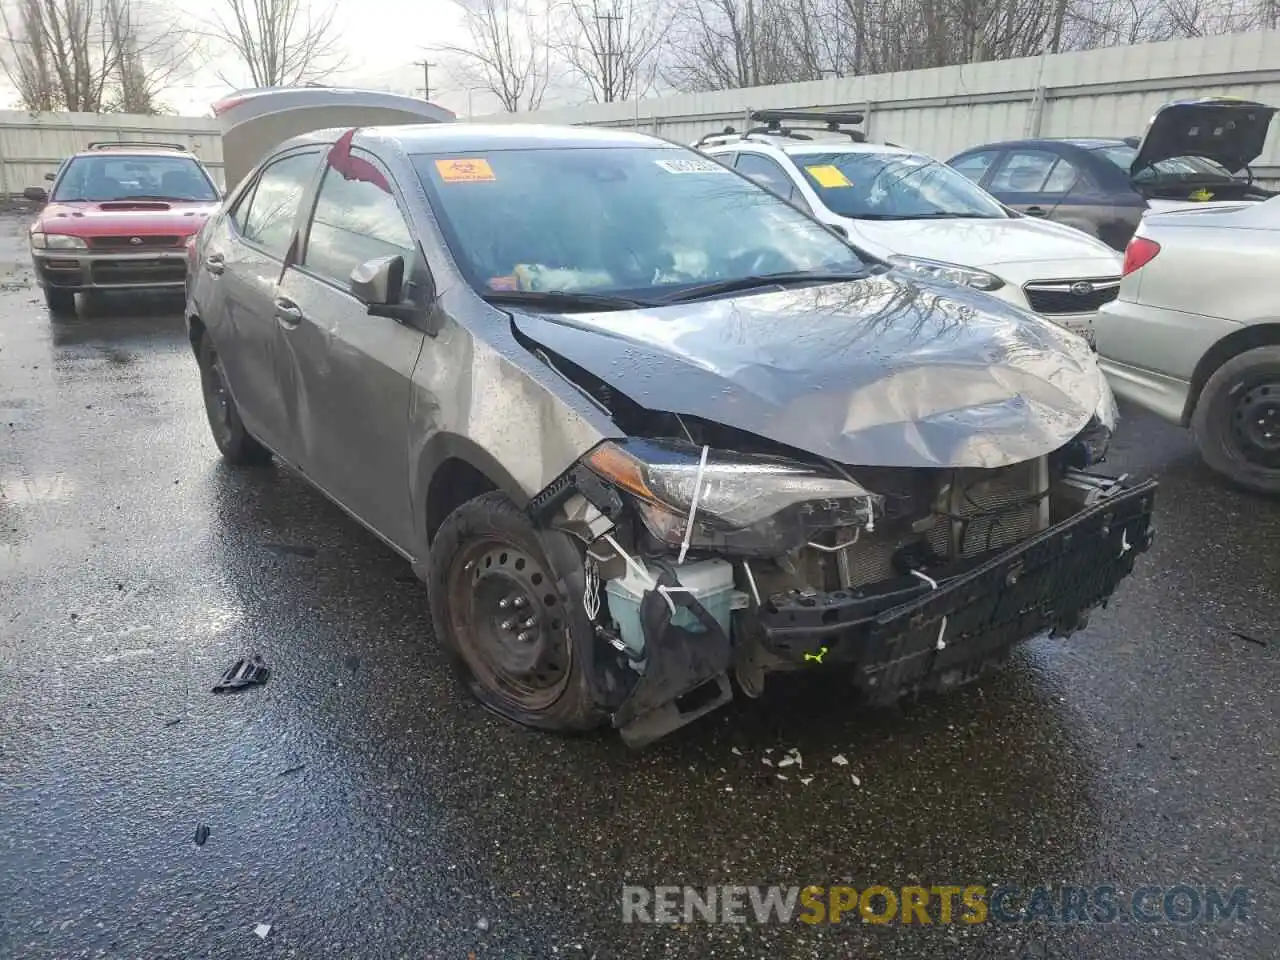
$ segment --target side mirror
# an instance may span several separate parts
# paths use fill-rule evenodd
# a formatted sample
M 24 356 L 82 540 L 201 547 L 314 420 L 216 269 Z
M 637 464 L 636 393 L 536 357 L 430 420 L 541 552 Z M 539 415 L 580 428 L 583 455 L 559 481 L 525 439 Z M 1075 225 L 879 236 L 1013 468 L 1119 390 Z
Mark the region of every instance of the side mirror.
M 402 300 L 402 294 L 404 274 L 404 262 L 403 257 L 397 255 L 371 259 L 353 269 L 350 275 L 350 290 L 358 299 L 372 307 L 399 304 Z
M 369 260 L 353 269 L 350 276 L 350 290 L 356 297 L 367 305 L 369 315 L 389 318 L 404 324 L 418 323 L 424 311 L 413 303 L 404 301 L 408 285 L 405 281 L 405 262 L 402 256 L 394 255 Z
M 53 182 L 56 178 L 56 173 L 52 172 L 48 172 L 44 174 L 44 180 L 49 182 Z
M 24 199 L 35 202 L 47 202 L 48 198 L 48 193 L 46 189 L 42 187 L 26 187 L 23 192 Z

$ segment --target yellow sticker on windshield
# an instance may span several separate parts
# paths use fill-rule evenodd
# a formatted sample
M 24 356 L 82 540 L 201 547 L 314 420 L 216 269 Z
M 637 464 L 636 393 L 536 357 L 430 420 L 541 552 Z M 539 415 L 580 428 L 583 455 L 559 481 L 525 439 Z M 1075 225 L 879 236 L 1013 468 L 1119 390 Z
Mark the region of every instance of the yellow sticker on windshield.
M 1190 200 L 1198 202 L 1203 202 L 1211 200 L 1214 195 L 1212 192 L 1205 188 L 1201 188 L 1191 193 L 1189 197 Z
M 839 168 L 833 165 L 816 165 L 805 167 L 806 170 L 822 188 L 837 188 L 852 187 L 852 183 Z
M 487 160 L 482 158 L 465 158 L 461 159 L 435 160 L 436 166 L 441 178 L 445 182 L 488 182 L 495 181 L 496 177 Z

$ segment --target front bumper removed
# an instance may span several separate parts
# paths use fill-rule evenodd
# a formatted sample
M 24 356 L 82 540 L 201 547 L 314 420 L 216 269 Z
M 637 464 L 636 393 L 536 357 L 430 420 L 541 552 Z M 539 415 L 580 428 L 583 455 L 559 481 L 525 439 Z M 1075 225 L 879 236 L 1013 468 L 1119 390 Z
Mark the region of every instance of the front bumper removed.
M 1041 634 L 1068 635 L 1083 625 L 1091 608 L 1106 604 L 1117 587 L 1132 571 L 1136 556 L 1150 548 L 1154 535 L 1151 518 L 1157 482 L 1148 480 L 1084 509 L 1035 536 L 967 570 L 934 583 L 910 576 L 881 586 L 880 591 L 840 591 L 797 600 L 782 607 L 767 607 L 760 612 L 758 641 L 772 658 L 793 664 L 841 664 L 853 668 L 856 683 L 872 701 L 891 701 L 914 691 L 949 688 L 972 678 L 988 663 L 1002 658 L 1014 645 Z
M 1016 645 L 1044 633 L 1065 636 L 1084 626 L 1092 608 L 1105 604 L 1153 541 L 1152 512 L 1158 483 L 1149 480 L 1106 496 L 1018 545 L 960 568 L 897 579 L 866 588 L 805 595 L 735 614 L 732 650 L 721 636 L 694 658 L 687 637 L 668 637 L 669 619 L 654 617 L 645 625 L 649 668 L 613 721 L 632 747 L 651 742 L 731 699 L 725 671 L 733 669 L 745 690 L 757 693 L 766 673 L 804 669 L 841 669 L 848 672 L 868 703 L 892 702 L 915 693 L 945 690 L 974 679 L 989 665 L 1003 660 Z M 651 591 L 644 598 L 655 615 L 664 601 Z

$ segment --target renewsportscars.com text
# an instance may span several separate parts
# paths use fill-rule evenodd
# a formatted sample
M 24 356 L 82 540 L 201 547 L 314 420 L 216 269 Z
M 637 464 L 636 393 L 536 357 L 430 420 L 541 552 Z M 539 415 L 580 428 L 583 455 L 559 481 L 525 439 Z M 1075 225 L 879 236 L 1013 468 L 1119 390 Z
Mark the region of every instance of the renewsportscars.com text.
M 622 920 L 627 923 L 685 924 L 696 923 L 781 923 L 832 924 L 850 922 L 912 925 L 1010 923 L 1172 923 L 1176 924 L 1242 922 L 1249 920 L 1251 899 L 1247 888 L 1186 885 L 1142 886 L 1125 892 L 1115 885 L 1080 886 L 1062 885 L 1026 887 L 1007 885 L 960 884 L 924 886 L 737 886 L 624 886 L 622 890 Z

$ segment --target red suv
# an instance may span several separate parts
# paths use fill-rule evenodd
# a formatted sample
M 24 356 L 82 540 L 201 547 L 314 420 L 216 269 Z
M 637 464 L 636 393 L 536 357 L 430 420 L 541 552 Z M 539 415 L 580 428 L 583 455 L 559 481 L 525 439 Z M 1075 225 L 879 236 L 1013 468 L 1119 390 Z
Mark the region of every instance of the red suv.
M 220 192 L 208 172 L 183 145 L 134 142 L 95 143 L 63 162 L 56 173 L 45 176 L 54 182 L 49 190 L 35 186 L 24 191 L 25 198 L 46 203 L 30 227 L 29 237 L 35 274 L 52 314 L 67 314 L 75 311 L 75 293 L 112 290 L 182 290 L 186 273 L 186 244 L 220 203 Z

